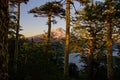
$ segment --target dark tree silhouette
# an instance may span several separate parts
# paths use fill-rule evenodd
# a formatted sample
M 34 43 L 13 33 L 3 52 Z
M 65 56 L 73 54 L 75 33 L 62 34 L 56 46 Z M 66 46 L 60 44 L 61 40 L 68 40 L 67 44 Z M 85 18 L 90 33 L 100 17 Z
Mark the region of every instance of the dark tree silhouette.
M 36 7 L 30 10 L 29 13 L 33 13 L 35 17 L 48 17 L 48 29 L 47 42 L 47 46 L 50 42 L 50 38 L 51 28 L 51 18 L 57 16 L 61 17 L 61 19 L 64 15 L 65 17 L 65 11 L 62 7 L 62 4 L 60 2 L 54 1 L 53 2 L 49 2 L 45 4 L 40 6 L 41 7 Z

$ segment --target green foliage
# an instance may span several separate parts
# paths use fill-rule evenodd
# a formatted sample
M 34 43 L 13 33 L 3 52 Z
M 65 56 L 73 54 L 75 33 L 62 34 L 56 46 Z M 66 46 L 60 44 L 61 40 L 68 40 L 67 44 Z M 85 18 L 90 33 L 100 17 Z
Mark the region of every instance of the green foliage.
M 21 4 L 22 3 L 28 4 L 26 3 L 30 0 L 20 0 Z M 15 3 L 19 2 L 17 1 L 19 0 L 10 0 L 10 2 Z
M 69 66 L 69 74 L 70 78 L 77 78 L 75 79 L 79 78 L 79 71 L 77 65 L 74 63 L 70 63 Z
M 88 65 L 87 55 L 89 50 L 91 49 L 92 45 L 94 45 L 93 56 L 92 61 L 93 71 L 93 75 L 95 80 L 107 80 L 107 73 L 106 52 L 106 45 L 105 47 L 106 40 L 105 42 L 106 33 L 105 22 L 108 18 L 112 20 L 111 25 L 112 23 L 113 34 L 115 34 L 119 35 L 120 19 L 120 2 L 119 0 L 115 0 L 111 2 L 111 0 L 107 0 L 104 2 L 96 2 L 92 5 L 86 3 L 90 0 L 75 0 L 81 3 L 85 3 L 86 5 L 85 6 L 82 10 L 78 11 L 79 13 L 74 17 L 72 23 L 73 21 L 74 26 L 71 31 L 71 40 L 70 49 L 71 53 L 78 52 L 81 54 L 81 58 L 80 62 L 83 62 L 84 64 L 82 68 L 79 73 L 77 66 L 74 64 L 70 64 L 69 67 L 69 75 L 70 77 L 66 80 L 85 80 L 87 79 Z M 9 35 L 9 55 L 9 72 L 10 80 L 59 80 L 63 80 L 63 65 L 64 58 L 63 60 L 64 47 L 63 43 L 59 42 L 60 41 L 54 42 L 55 41 L 52 42 L 48 45 L 47 46 L 40 42 L 28 41 L 24 39 L 19 40 L 19 54 L 18 61 L 14 62 L 14 56 L 15 42 L 14 44 L 15 38 L 15 29 L 17 25 L 16 23 L 17 19 L 16 17 L 16 13 L 13 9 L 13 11 L 10 15 Z M 29 11 L 29 13 L 33 13 L 36 17 L 48 17 L 48 15 L 50 15 L 54 18 L 55 16 L 59 16 L 61 17 L 65 16 L 65 11 L 61 3 L 55 1 L 53 2 L 49 2 L 45 4 L 35 8 Z M 113 58 L 114 60 L 114 71 L 115 75 L 114 80 L 119 80 L 120 68 L 120 57 L 118 56 L 117 56 Z M 1 39 L 2 42 L 2 39 L 8 39 L 6 38 L 2 38 L 5 33 L 4 28 L 7 29 L 4 23 L 0 29 L 1 33 L 0 35 Z M 14 74 L 14 66 L 12 65 L 17 62 L 18 67 L 17 72 L 18 73 Z M 6 15 L 1 13 L 3 12 L 0 12 L 0 14 L 3 16 L 0 18 L 0 22 L 1 24 L 3 20 L 7 20 L 6 19 L 2 17 Z M 17 0 L 10 0 L 13 5 L 14 3 L 14 8 Z M 109 8 L 110 6 L 107 5 L 112 4 L 113 8 L 110 12 Z M 21 0 L 21 2 L 25 2 L 29 0 L 27 0 Z M 56 23 L 56 21 L 55 20 L 51 20 L 51 22 Z M 93 44 L 92 42 L 93 38 L 96 40 Z M 119 37 L 117 36 L 113 36 L 114 41 L 115 41 L 114 37 Z M 120 51 L 119 45 L 118 44 L 118 48 Z M 120 52 L 117 54 L 120 55 Z M 2 45 L 0 42 L 0 46 Z
M 113 57 L 114 67 L 114 78 L 115 80 L 119 80 L 120 68 L 120 56 L 115 56 Z
M 62 74 L 63 72 L 63 47 L 64 49 L 63 45 L 58 42 L 54 43 L 51 44 L 49 50 L 47 54 L 44 52 L 46 52 L 45 49 L 46 51 L 45 45 L 41 45 L 41 43 L 38 43 L 26 41 L 22 41 L 20 45 L 22 47 L 20 47 L 18 63 L 18 71 L 16 75 L 17 76 L 17 80 L 48 80 L 46 79 L 53 80 L 61 80 L 63 76 Z
M 91 1 L 89 0 L 74 0 L 80 2 L 82 4 L 86 4 Z
M 53 16 L 51 17 L 57 16 L 61 17 L 65 16 L 65 9 L 62 8 L 62 4 L 60 2 L 54 1 L 53 2 L 49 2 L 45 4 L 40 6 L 41 7 L 36 7 L 30 10 L 29 13 L 33 13 L 35 17 L 40 17 L 38 16 L 43 17 L 47 17 L 49 15 Z
M 8 63 L 9 59 L 8 46 L 8 37 L 7 34 L 8 36 L 8 32 L 9 26 L 8 28 L 9 20 L 8 5 L 8 0 L 3 0 L 5 1 L 1 0 L 0 1 L 1 5 L 0 6 L 0 80 L 7 80 L 8 78 Z
M 118 16 L 113 13 L 119 13 L 119 8 L 115 8 L 119 5 L 119 1 L 115 2 L 113 0 L 113 5 L 114 9 L 112 13 L 108 10 L 110 6 L 109 7 L 107 2 L 104 3 L 100 2 L 96 2 L 92 5 L 87 4 L 82 10 L 78 11 L 80 13 L 74 18 L 73 19 L 73 27 L 71 31 L 71 50 L 73 50 L 73 52 L 78 52 L 80 53 L 82 57 L 81 58 L 82 60 L 80 61 L 86 64 L 84 66 L 81 73 L 79 74 L 82 76 L 85 76 L 83 75 L 80 74 L 85 74 L 86 77 L 88 64 L 87 58 L 88 50 L 90 50 L 92 46 L 91 45 L 95 44 L 93 54 L 92 63 L 93 69 L 94 79 L 99 80 L 106 80 L 107 78 L 107 73 L 106 56 L 106 45 L 105 47 L 106 39 L 106 26 L 104 21 L 106 21 L 106 19 L 111 19 L 113 22 L 111 22 L 113 31 L 112 34 L 115 35 L 113 34 L 119 35 L 119 33 L 117 29 L 119 29 L 119 16 Z M 93 43 L 92 44 L 91 40 L 93 41 L 95 38 L 95 42 Z M 113 36 L 113 40 L 115 41 L 115 36 Z M 117 76 L 117 75 L 119 72 L 116 74 L 115 74 L 117 78 Z M 117 22 L 114 22 L 115 20 Z M 115 64 L 117 64 L 116 61 Z M 101 78 L 98 77 L 101 76 Z

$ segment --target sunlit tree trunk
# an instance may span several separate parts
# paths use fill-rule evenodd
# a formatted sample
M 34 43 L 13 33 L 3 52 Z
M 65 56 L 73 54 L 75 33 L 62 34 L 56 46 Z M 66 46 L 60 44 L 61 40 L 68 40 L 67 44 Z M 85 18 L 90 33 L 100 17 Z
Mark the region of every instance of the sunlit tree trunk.
M 112 56 L 112 37 L 111 39 L 112 35 L 111 31 L 112 32 L 111 24 L 108 20 L 107 23 L 107 45 L 106 43 L 107 47 L 107 74 L 108 80 L 113 80 L 113 64 L 112 59 L 113 61 Z
M 113 60 L 112 57 L 113 59 L 112 54 L 112 27 L 111 22 L 112 24 L 112 17 L 111 19 L 112 14 L 111 16 L 112 12 L 112 5 L 110 1 L 108 4 L 109 8 L 109 12 L 111 13 L 108 13 L 106 24 L 107 30 L 107 38 L 106 42 L 107 50 L 107 76 L 108 80 L 113 80 Z
M 92 68 L 92 53 L 91 49 L 88 49 L 88 80 L 93 80 L 91 79 L 92 77 L 92 73 L 93 75 Z
M 92 28 L 92 22 L 89 23 L 92 33 L 91 31 L 91 35 L 92 39 L 90 39 L 88 45 L 89 45 L 88 58 L 88 80 L 94 80 L 93 75 L 94 74 L 93 67 L 94 63 L 93 65 L 93 55 L 95 48 L 95 39 L 96 37 L 93 29 Z M 93 0 L 91 0 L 91 7 L 92 11 L 94 6 L 93 5 Z
M 88 52 L 88 80 L 94 80 L 93 75 L 94 74 L 93 67 L 94 63 L 93 65 L 93 55 L 95 48 L 95 37 L 94 33 L 91 33 L 92 39 L 90 39 L 88 43 L 89 47 Z
M 15 49 L 14 58 L 14 62 L 15 74 L 17 70 L 17 66 L 18 54 L 18 45 L 19 37 L 19 33 L 20 21 L 20 0 L 17 0 L 17 8 L 18 6 L 17 10 L 18 8 L 17 15 L 17 21 L 16 32 L 15 45 Z
M 93 68 L 93 64 L 94 66 L 93 61 L 93 54 L 95 47 L 94 43 L 95 45 L 95 37 L 94 30 L 92 30 L 94 32 L 91 32 L 91 35 L 92 39 L 90 39 L 88 45 L 89 45 L 88 58 L 88 80 L 93 80 L 94 79 L 93 76 L 94 73 Z M 94 6 L 93 5 L 93 0 L 91 0 L 91 7 L 92 11 Z M 89 23 L 89 24 L 91 28 L 92 29 L 92 22 Z
M 0 8 L 0 80 L 8 80 L 8 62 L 9 58 L 8 49 L 8 30 L 9 26 L 8 28 L 9 24 L 9 19 L 8 4 L 8 0 L 0 0 L 0 5 L 1 3 Z
M 65 48 L 64 61 L 64 76 L 67 77 L 68 77 L 69 73 L 68 69 L 69 70 L 68 64 L 69 66 L 68 60 L 69 62 L 69 48 L 70 34 L 70 0 L 66 0 L 66 39 Z
M 47 40 L 47 45 L 51 44 L 50 43 L 51 33 L 51 14 L 48 14 L 48 27 Z

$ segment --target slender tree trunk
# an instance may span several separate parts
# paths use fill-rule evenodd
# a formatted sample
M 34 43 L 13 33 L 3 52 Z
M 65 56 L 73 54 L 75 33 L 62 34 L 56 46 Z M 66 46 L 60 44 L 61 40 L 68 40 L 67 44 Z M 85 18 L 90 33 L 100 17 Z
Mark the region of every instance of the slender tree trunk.
M 70 0 L 66 0 L 66 39 L 65 48 L 64 61 L 64 74 L 65 78 L 68 77 L 69 73 L 69 49 L 70 35 Z
M 8 48 L 8 33 L 9 23 L 9 19 L 8 4 L 8 0 L 0 0 L 1 5 L 0 6 L 1 10 L 0 8 L 0 80 L 8 80 L 8 63 L 9 59 Z
M 95 38 L 96 38 L 94 33 L 94 29 L 92 33 L 91 31 L 91 35 L 92 39 L 90 39 L 88 45 L 89 45 L 88 58 L 88 80 L 94 80 L 93 75 L 94 74 L 93 67 L 94 63 L 93 65 L 93 53 L 95 49 Z M 93 0 L 91 0 L 91 10 L 93 10 Z M 89 24 L 92 30 L 92 22 L 89 23 Z
M 88 80 L 94 80 L 93 75 L 94 74 L 93 67 L 94 63 L 93 65 L 93 54 L 95 49 L 96 35 L 94 32 L 93 28 L 92 27 L 92 22 L 89 23 L 89 24 L 92 31 L 90 35 L 91 35 L 92 39 L 89 39 L 88 46 L 89 46 L 88 55 Z M 93 8 L 93 5 L 92 6 Z
M 92 52 L 90 48 L 88 51 L 88 80 L 92 80 L 93 75 L 92 66 Z
M 17 0 L 17 5 L 18 9 L 17 16 L 17 22 L 16 33 L 15 46 L 14 61 L 15 74 L 17 71 L 17 66 L 18 54 L 18 45 L 19 37 L 19 33 L 20 21 L 20 0 Z
M 113 80 L 113 62 L 112 59 L 113 61 L 112 56 L 112 37 L 111 39 L 112 35 L 112 31 L 111 24 L 108 20 L 107 23 L 107 44 L 106 42 L 107 48 L 107 74 L 108 80 Z
M 112 12 L 112 4 L 111 3 L 112 1 L 108 3 L 110 13 L 109 13 L 107 17 L 107 22 L 106 20 L 107 24 L 106 22 L 107 30 L 107 38 L 106 42 L 107 50 L 107 76 L 108 80 L 114 80 L 113 77 L 113 63 L 112 50 L 112 27 L 111 22 L 112 24 L 112 17 L 111 19 L 112 14 L 111 16 Z
M 48 27 L 47 40 L 45 44 L 46 48 L 45 47 L 46 58 L 45 56 L 46 62 L 48 65 L 49 63 L 49 53 L 50 47 L 50 43 L 51 39 L 50 41 L 51 37 L 51 14 L 49 14 L 48 17 Z
M 51 40 L 51 15 L 52 14 L 48 15 L 48 30 L 47 41 L 47 45 L 49 45 Z
M 94 74 L 93 67 L 94 63 L 93 65 L 93 53 L 95 49 L 95 44 L 94 46 L 95 42 L 95 36 L 92 34 L 93 39 L 90 39 L 88 44 L 89 44 L 88 57 L 88 80 L 94 80 L 93 75 Z

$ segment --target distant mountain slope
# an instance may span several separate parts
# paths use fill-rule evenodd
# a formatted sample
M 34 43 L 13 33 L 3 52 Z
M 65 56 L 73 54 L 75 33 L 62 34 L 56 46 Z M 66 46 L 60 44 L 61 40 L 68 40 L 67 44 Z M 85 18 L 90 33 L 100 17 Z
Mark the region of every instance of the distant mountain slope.
M 61 40 L 61 39 L 65 38 L 65 30 L 62 28 L 59 28 L 51 30 L 51 40 L 53 41 L 57 40 Z M 37 42 L 45 40 L 47 37 L 47 33 L 42 33 L 44 34 L 35 35 L 37 36 L 28 37 L 27 39 L 31 40 L 32 39 Z

